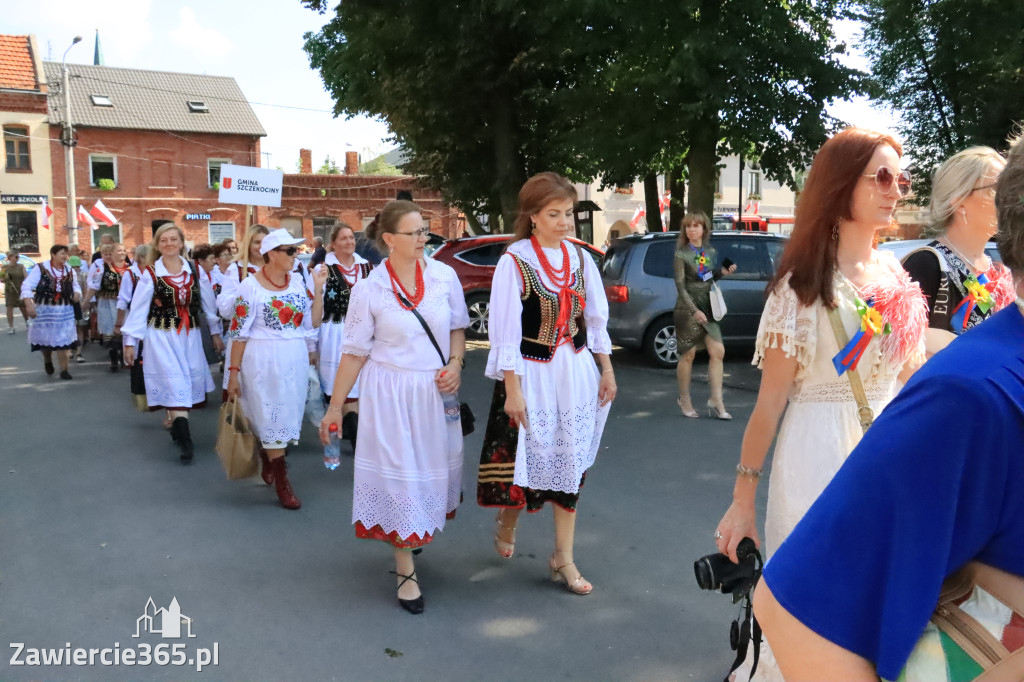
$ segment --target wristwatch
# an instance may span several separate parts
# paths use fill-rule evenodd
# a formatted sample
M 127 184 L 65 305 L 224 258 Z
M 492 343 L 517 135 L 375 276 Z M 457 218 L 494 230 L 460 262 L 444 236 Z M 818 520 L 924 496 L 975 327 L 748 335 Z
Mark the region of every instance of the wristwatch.
M 460 365 L 460 369 L 463 369 L 465 365 L 465 361 L 463 357 L 456 355 L 452 355 L 454 356 L 450 356 L 450 361 L 458 360 L 456 361 L 458 361 Z

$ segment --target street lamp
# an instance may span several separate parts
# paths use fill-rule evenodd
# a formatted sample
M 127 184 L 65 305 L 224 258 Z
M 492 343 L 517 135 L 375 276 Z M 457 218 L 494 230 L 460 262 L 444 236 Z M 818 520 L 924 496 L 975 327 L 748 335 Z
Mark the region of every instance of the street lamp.
M 74 138 L 74 133 L 71 123 L 70 84 L 69 72 L 66 62 L 67 54 L 74 45 L 82 41 L 82 36 L 75 36 L 72 43 L 65 51 L 62 60 L 62 67 L 65 113 L 64 127 L 62 135 L 62 142 L 65 147 L 65 159 L 67 192 L 66 219 L 68 224 L 69 242 L 76 245 L 78 241 L 77 228 L 77 201 L 75 185 L 73 147 L 75 143 Z

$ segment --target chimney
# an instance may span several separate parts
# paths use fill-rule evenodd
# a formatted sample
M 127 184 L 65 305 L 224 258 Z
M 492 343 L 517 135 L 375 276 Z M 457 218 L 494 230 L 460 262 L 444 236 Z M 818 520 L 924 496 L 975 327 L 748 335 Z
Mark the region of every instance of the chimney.
M 345 155 L 345 175 L 357 175 L 359 172 L 359 156 L 358 152 L 351 151 L 347 151 Z
M 312 174 L 312 168 L 311 149 L 300 149 L 300 173 L 305 174 Z

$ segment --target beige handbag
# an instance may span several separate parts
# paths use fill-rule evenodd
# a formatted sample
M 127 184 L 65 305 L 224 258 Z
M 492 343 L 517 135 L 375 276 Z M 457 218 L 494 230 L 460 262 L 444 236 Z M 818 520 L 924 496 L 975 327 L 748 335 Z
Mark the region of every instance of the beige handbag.
M 255 451 L 256 440 L 243 413 L 238 410 L 238 399 L 231 398 L 221 406 L 216 447 L 216 451 L 224 469 L 228 479 L 243 479 L 255 475 L 258 467 Z

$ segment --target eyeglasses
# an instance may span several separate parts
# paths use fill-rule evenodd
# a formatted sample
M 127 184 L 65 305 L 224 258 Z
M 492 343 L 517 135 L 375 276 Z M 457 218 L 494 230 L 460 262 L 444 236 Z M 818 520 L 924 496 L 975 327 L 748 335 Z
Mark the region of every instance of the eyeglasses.
M 892 169 L 886 166 L 882 166 L 873 174 L 866 174 L 862 177 L 874 178 L 878 191 L 882 193 L 888 193 L 895 183 L 900 197 L 907 197 L 910 193 L 912 176 L 909 171 L 902 171 L 896 176 Z
M 297 252 L 297 247 L 293 246 L 287 246 L 285 247 L 277 247 L 272 250 L 282 253 L 288 256 L 294 256 Z
M 983 190 L 988 190 L 990 195 L 994 196 L 997 185 L 998 184 L 994 182 L 989 184 L 973 188 L 970 193 L 971 193 Z
M 427 227 L 422 227 L 422 228 L 415 230 L 411 232 L 394 232 L 398 235 L 409 236 L 413 236 L 417 238 L 425 237 L 430 234 L 430 229 Z

